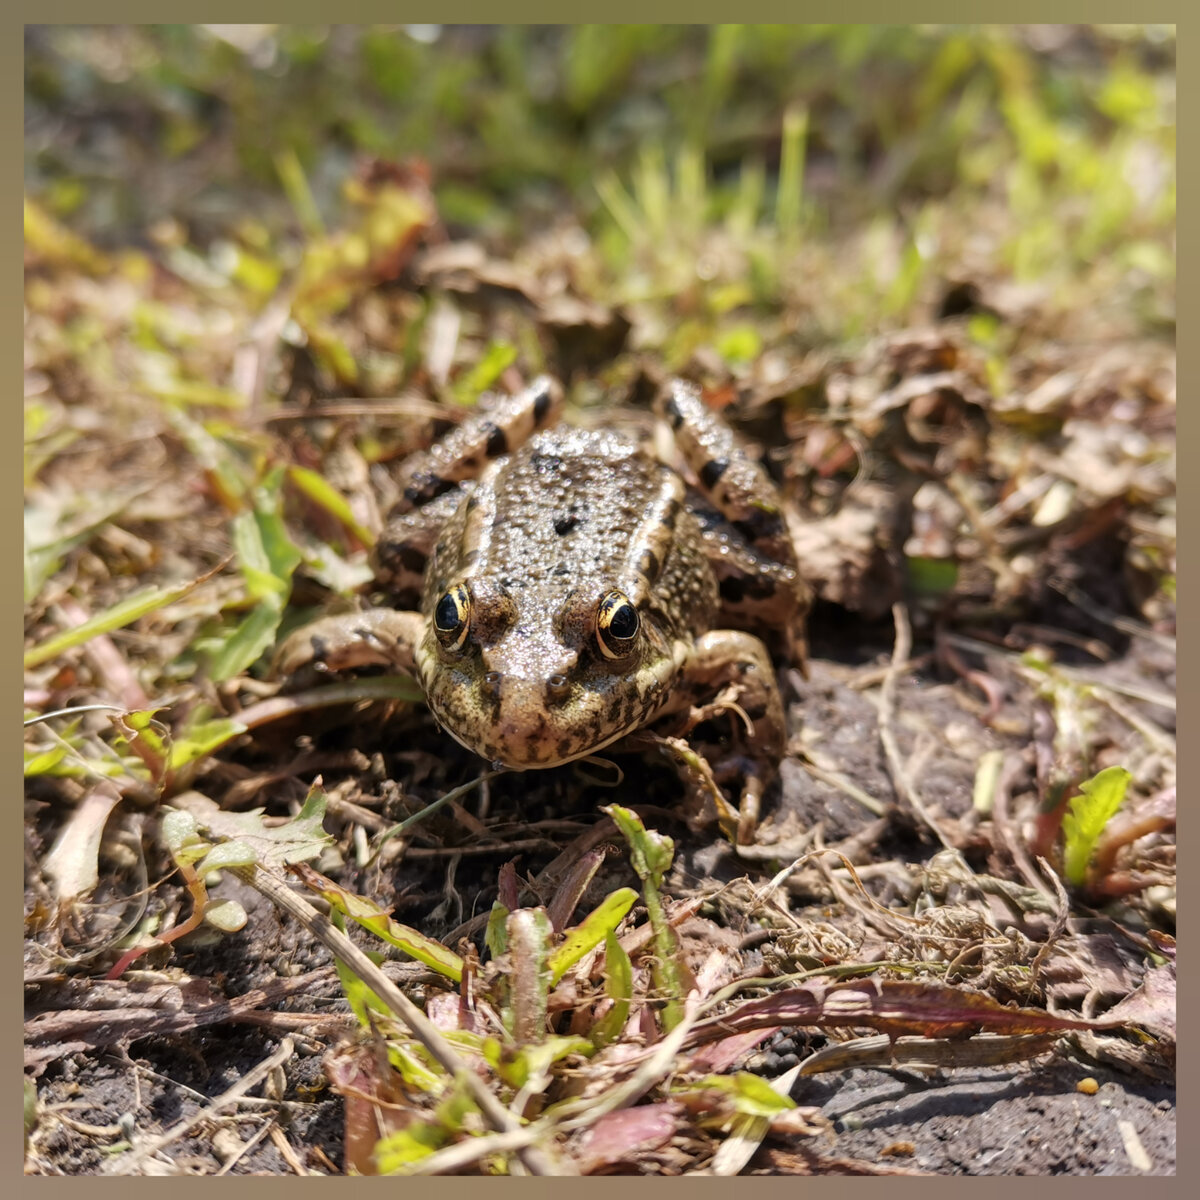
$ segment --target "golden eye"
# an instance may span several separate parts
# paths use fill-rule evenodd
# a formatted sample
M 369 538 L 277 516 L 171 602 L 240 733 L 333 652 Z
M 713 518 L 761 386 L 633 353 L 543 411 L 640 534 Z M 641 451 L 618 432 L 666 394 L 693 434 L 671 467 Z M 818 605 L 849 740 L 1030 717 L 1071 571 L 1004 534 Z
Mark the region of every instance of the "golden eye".
M 465 586 L 460 584 L 452 587 L 439 600 L 434 611 L 434 632 L 439 642 L 446 650 L 457 651 L 463 647 L 470 629 L 471 601 L 470 594 Z
M 596 625 L 598 645 L 605 657 L 612 659 L 623 657 L 632 649 L 640 629 L 640 619 L 636 609 L 625 593 L 614 589 L 606 594 L 599 602 Z

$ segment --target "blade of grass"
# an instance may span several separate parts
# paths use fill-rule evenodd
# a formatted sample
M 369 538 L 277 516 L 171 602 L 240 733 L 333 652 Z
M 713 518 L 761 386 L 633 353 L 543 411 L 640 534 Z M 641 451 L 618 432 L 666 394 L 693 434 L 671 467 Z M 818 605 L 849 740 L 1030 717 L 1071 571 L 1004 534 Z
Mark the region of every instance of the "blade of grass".
M 803 207 L 803 195 L 808 116 L 807 109 L 801 106 L 791 106 L 784 113 L 781 146 L 781 155 L 776 207 L 776 222 L 784 236 L 795 236 L 799 231 Z
M 78 647 L 96 636 L 126 627 L 143 617 L 182 598 L 211 576 L 211 572 L 203 576 L 172 588 L 153 586 L 142 589 L 79 625 L 63 631 L 30 648 L 23 657 L 23 667 L 30 669 L 55 658 L 67 650 Z

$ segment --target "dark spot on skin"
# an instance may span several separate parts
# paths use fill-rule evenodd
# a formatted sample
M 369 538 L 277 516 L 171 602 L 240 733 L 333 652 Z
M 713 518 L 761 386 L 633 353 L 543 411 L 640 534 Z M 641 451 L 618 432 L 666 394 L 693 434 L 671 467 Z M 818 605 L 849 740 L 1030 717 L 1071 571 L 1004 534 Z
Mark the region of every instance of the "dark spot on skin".
M 453 481 L 446 480 L 432 472 L 420 472 L 414 476 L 405 489 L 404 493 L 405 499 L 412 503 L 426 503 L 454 487 Z
M 720 581 L 719 590 L 722 599 L 731 603 L 738 603 L 744 598 L 746 580 L 738 576 L 727 576 Z
M 562 576 L 570 574 L 571 568 L 569 564 L 565 563 L 560 563 L 551 570 L 551 575 L 556 576 Z
M 752 722 L 756 723 L 764 718 L 767 713 L 767 707 L 765 703 L 743 708 Z
M 582 519 L 574 514 L 566 514 L 556 518 L 553 525 L 555 533 L 559 536 L 564 536 L 578 527 L 583 523 Z
M 705 463 L 700 472 L 700 478 L 705 487 L 711 490 L 725 473 L 730 464 L 729 459 L 714 459 Z
M 565 738 L 558 743 L 556 750 L 557 757 L 564 758 L 571 754 L 574 747 L 571 738 Z
M 755 509 L 745 518 L 734 522 L 734 527 L 751 541 L 756 541 L 762 538 L 779 536 L 783 530 L 783 516 L 778 510 Z
M 667 402 L 665 406 L 667 416 L 673 429 L 678 429 L 684 420 L 684 415 L 676 399 L 673 395 Z
M 606 715 L 606 720 L 609 725 L 615 725 L 619 718 L 620 708 L 622 700 L 620 696 L 616 696 L 613 700 Z
M 751 576 L 745 582 L 745 594 L 752 599 L 768 599 L 776 595 L 776 587 L 773 581 L 767 577 L 755 577 Z
M 405 570 L 418 575 L 423 573 L 427 564 L 427 556 L 421 551 L 411 546 L 407 545 L 400 547 L 397 556 L 400 564 Z
M 504 430 L 490 422 L 486 422 L 480 429 L 487 432 L 486 451 L 489 458 L 496 458 L 508 453 L 508 446 L 507 437 Z
M 534 401 L 533 408 L 533 418 L 535 426 L 541 424 L 550 408 L 551 396 L 549 389 L 543 389 L 537 396 Z
M 477 495 L 471 494 L 466 503 L 466 510 L 468 513 L 474 510 L 478 505 L 479 501 Z
M 653 550 L 646 549 L 639 559 L 638 568 L 641 575 L 645 577 L 647 581 L 653 583 L 658 577 L 661 567 L 658 557 Z
M 668 528 L 674 528 L 678 518 L 682 505 L 678 499 L 672 498 L 663 517 L 663 524 Z

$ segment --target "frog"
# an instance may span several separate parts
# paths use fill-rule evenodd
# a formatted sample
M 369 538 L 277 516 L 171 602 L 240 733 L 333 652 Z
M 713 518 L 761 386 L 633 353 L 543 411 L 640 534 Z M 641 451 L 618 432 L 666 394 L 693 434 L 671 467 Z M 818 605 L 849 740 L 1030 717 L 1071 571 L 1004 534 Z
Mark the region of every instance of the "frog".
M 547 769 L 585 758 L 655 727 L 687 733 L 724 706 L 738 716 L 743 753 L 729 756 L 723 773 L 739 772 L 744 782 L 736 819 L 736 841 L 752 840 L 764 789 L 777 770 L 787 734 L 771 650 L 805 668 L 804 621 L 812 599 L 790 538 L 780 493 L 768 473 L 691 383 L 673 379 L 654 401 L 658 436 L 653 443 L 612 428 L 580 428 L 562 421 L 563 388 L 541 376 L 523 390 L 478 409 L 432 446 L 409 457 L 399 478 L 400 495 L 371 554 L 375 581 L 388 597 L 417 596 L 415 608 L 386 605 L 320 619 L 289 636 L 277 658 L 277 670 L 290 677 L 303 669 L 341 672 L 379 664 L 415 677 L 438 726 L 497 770 Z

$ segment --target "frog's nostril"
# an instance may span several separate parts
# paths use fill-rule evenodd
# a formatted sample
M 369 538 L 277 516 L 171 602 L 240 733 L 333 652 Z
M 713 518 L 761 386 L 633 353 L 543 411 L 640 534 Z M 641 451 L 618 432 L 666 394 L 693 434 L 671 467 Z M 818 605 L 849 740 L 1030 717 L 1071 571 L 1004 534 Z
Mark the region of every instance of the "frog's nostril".
M 483 677 L 483 690 L 492 700 L 498 700 L 500 695 L 500 687 L 502 679 L 501 673 L 497 671 L 487 671 Z
M 561 700 L 569 693 L 569 679 L 565 673 L 555 672 L 546 677 L 546 690 L 548 698 L 552 700 Z

